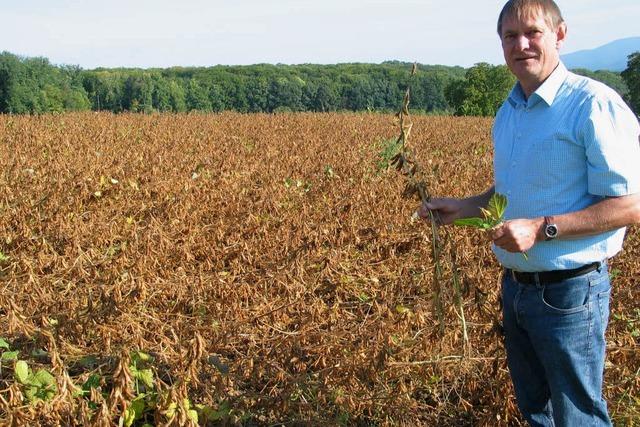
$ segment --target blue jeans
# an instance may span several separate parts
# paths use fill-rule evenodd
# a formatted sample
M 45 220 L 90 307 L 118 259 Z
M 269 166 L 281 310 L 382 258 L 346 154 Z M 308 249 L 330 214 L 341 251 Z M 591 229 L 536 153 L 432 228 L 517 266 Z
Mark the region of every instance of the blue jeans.
M 516 281 L 508 274 L 504 275 L 502 283 L 503 315 L 507 360 L 519 408 L 531 426 L 611 426 L 606 404 L 602 396 L 602 387 L 605 353 L 605 335 L 609 314 L 610 281 L 607 267 L 604 263 L 598 270 L 557 283 L 546 284 L 522 284 Z

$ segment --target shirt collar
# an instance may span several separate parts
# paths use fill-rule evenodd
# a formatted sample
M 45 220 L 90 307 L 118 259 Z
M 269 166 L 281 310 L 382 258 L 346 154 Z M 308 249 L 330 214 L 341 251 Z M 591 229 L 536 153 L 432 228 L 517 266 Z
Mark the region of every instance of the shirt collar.
M 546 102 L 547 106 L 551 106 L 561 86 L 564 82 L 569 72 L 562 62 L 559 62 L 558 66 L 536 91 L 533 93 Z
M 519 104 L 528 104 L 531 106 L 535 104 L 541 99 L 549 106 L 551 106 L 560 88 L 568 75 L 568 70 L 561 61 L 556 68 L 537 90 L 529 97 L 528 103 L 519 82 L 515 85 L 511 91 L 508 99 L 512 106 L 514 107 Z

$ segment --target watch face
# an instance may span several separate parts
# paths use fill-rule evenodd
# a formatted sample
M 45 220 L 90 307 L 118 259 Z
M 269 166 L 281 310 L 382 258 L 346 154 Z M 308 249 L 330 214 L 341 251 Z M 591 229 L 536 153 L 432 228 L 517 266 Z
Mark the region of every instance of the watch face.
M 552 239 L 556 237 L 558 233 L 558 229 L 556 225 L 552 224 L 550 224 L 546 226 L 545 231 L 545 235 L 548 237 L 546 238 Z

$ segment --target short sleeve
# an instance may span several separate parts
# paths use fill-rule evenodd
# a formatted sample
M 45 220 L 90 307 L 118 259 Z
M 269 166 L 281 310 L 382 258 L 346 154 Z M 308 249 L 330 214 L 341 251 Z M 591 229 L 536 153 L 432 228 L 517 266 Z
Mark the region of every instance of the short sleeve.
M 585 116 L 581 117 L 583 123 L 582 134 L 587 159 L 588 189 L 590 194 L 602 196 L 622 196 L 640 192 L 640 126 L 635 115 L 623 101 L 617 97 L 593 97 L 585 110 Z

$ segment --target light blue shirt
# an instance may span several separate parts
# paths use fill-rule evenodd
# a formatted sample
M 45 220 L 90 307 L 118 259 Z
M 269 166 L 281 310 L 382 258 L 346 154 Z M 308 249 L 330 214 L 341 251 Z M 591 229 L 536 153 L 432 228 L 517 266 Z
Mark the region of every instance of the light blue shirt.
M 505 219 L 532 218 L 557 215 L 578 211 L 602 200 L 607 196 L 622 196 L 640 192 L 640 128 L 637 118 L 615 91 L 594 80 L 571 73 L 561 64 L 527 100 L 518 82 L 498 112 L 493 127 L 495 183 L 495 191 L 506 195 L 508 200 Z M 621 250 L 626 229 L 622 228 L 594 236 L 538 242 L 527 252 L 528 260 L 521 254 L 504 251 L 494 245 L 493 249 L 499 262 L 505 267 L 520 271 L 531 272 L 574 268 L 613 256 Z

